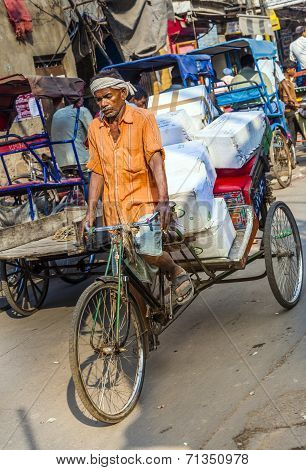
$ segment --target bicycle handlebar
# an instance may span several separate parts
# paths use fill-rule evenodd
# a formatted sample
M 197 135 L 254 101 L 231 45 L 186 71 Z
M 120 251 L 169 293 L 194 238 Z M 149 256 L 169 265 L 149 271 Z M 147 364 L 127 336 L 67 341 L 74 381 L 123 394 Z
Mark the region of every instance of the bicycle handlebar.
M 97 232 L 114 231 L 123 229 L 124 225 L 120 224 L 112 226 L 96 227 L 88 227 L 88 225 L 86 222 L 85 226 L 85 230 L 92 233 Z M 142 222 L 137 222 L 129 224 L 127 225 L 132 228 L 137 228 L 141 226 L 150 225 L 159 214 L 159 211 L 156 211 L 153 215 L 149 217 L 146 221 Z

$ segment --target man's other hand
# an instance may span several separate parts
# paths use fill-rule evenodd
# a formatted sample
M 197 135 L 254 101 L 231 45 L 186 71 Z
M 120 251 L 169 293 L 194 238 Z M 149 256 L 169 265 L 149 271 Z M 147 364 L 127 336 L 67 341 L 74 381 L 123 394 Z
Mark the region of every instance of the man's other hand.
M 159 202 L 156 209 L 159 213 L 160 215 L 160 219 L 161 229 L 166 231 L 170 223 L 171 217 L 171 209 L 169 205 L 169 201 L 162 201 L 164 202 Z

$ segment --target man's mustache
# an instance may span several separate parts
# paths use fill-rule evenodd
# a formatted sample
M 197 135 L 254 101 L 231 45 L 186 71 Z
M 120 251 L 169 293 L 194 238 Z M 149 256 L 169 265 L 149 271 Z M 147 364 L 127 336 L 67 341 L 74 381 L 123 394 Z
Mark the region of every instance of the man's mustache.
M 114 109 L 112 107 L 106 106 L 107 107 L 102 107 L 101 110 L 103 113 L 106 111 Z

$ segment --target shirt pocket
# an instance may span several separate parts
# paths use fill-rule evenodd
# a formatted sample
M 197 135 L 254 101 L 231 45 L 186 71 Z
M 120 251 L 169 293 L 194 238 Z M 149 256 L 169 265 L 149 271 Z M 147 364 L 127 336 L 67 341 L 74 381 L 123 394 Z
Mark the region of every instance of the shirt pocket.
M 147 165 L 145 161 L 144 154 L 139 148 L 139 145 L 136 147 L 131 146 L 124 148 L 122 152 L 122 162 L 123 166 L 122 168 L 123 172 L 128 173 L 134 173 L 134 174 L 143 172 L 147 170 Z

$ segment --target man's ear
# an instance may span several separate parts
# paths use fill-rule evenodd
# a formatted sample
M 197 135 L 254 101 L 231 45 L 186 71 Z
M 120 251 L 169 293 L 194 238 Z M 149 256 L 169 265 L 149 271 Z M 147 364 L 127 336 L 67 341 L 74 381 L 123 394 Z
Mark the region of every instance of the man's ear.
M 128 95 L 128 93 L 127 89 L 123 88 L 121 90 L 121 96 L 123 100 L 126 100 Z

